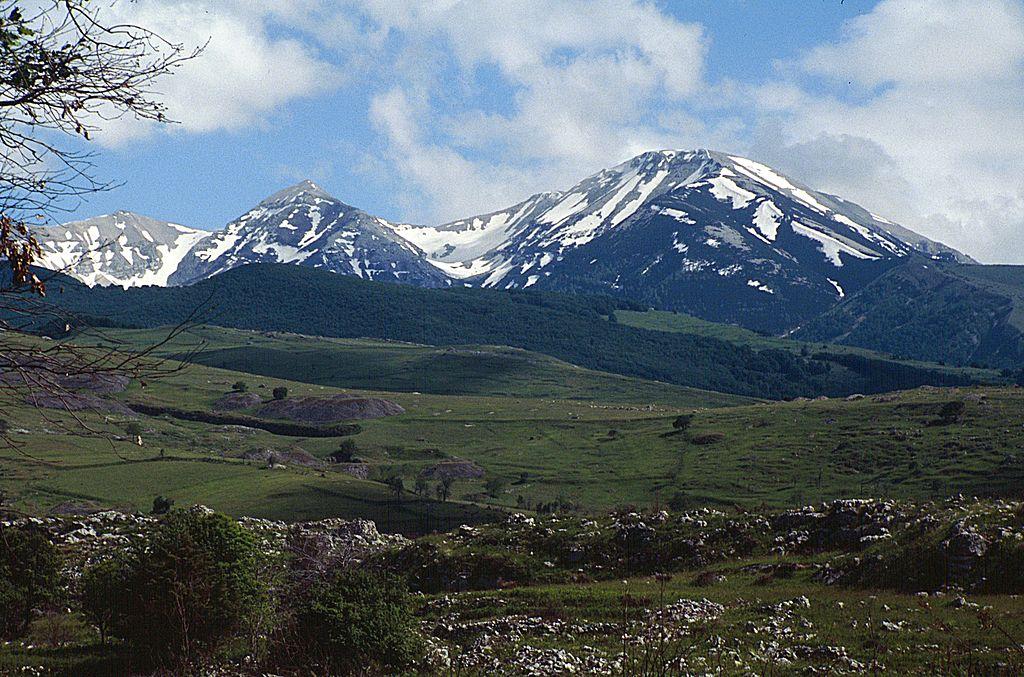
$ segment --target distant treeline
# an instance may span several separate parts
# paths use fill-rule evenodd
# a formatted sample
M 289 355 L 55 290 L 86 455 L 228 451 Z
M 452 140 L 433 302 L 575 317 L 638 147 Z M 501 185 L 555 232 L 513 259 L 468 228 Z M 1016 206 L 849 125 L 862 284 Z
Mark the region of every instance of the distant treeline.
M 373 282 L 292 265 L 251 265 L 235 269 L 189 287 L 90 288 L 67 278 L 49 299 L 85 318 L 102 318 L 102 325 L 147 328 L 177 324 L 187 319 L 227 327 L 348 338 L 370 337 L 437 345 L 477 344 L 506 345 L 539 352 L 588 368 L 706 389 L 771 399 L 878 392 L 928 385 L 965 385 L 972 381 L 965 375 L 890 361 L 822 352 L 811 356 L 778 349 L 758 350 L 710 337 L 639 329 L 609 321 L 618 309 L 644 310 L 635 304 L 611 298 L 525 291 L 503 291 L 473 288 L 429 289 Z

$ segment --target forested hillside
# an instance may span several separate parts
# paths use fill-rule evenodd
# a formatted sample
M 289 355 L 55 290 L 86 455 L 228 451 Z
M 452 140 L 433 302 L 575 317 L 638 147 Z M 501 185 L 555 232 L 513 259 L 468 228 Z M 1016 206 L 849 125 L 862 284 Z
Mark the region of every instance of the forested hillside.
M 1024 267 L 1006 266 L 956 265 L 918 259 L 891 271 L 795 333 L 795 338 L 842 343 L 887 352 L 906 357 L 964 365 L 973 364 L 1012 369 L 1024 367 Z
M 95 324 L 146 328 L 174 324 L 190 319 L 234 328 L 284 331 L 335 337 L 373 337 L 437 345 L 477 344 L 506 345 L 539 352 L 589 368 L 711 390 L 775 399 L 802 396 L 879 392 L 923 385 L 954 385 L 972 382 L 971 375 L 866 357 L 769 349 L 757 350 L 707 336 L 654 331 L 624 326 L 608 319 L 615 309 L 633 307 L 602 297 L 581 297 L 547 293 L 460 288 L 433 290 L 364 281 L 321 271 L 282 265 L 262 265 L 241 267 L 187 288 L 90 288 L 68 279 L 50 299 Z M 64 333 L 64 322 L 50 328 Z

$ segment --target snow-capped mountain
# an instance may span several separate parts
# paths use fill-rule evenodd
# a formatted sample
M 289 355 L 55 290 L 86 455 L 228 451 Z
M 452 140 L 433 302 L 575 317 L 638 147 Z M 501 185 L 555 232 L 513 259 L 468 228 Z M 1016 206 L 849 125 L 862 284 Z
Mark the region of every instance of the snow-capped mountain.
M 450 278 L 428 262 L 422 250 L 407 240 L 397 236 L 393 224 L 338 201 L 309 180 L 271 195 L 253 209 L 198 244 L 184 257 L 176 271 L 169 278 L 170 284 L 188 284 L 247 263 L 292 263 L 373 280 L 399 282 L 428 287 L 448 286 Z
M 398 232 L 422 248 L 440 269 L 471 284 L 500 288 L 535 288 L 621 295 L 662 308 L 684 310 L 707 318 L 772 331 L 785 331 L 833 304 L 913 253 L 952 258 L 963 256 L 839 198 L 817 192 L 752 160 L 707 150 L 689 151 L 652 151 L 590 177 L 564 192 L 538 194 L 508 209 L 432 228 L 397 226 Z
M 815 191 L 755 161 L 709 150 L 677 151 L 651 151 L 587 178 L 565 192 L 541 193 L 507 209 L 438 226 L 395 224 L 340 202 L 308 180 L 275 194 L 219 231 L 207 233 L 122 213 L 52 229 L 43 235 L 46 267 L 61 268 L 90 284 L 188 284 L 247 263 L 292 263 L 370 279 L 434 287 L 462 284 L 506 289 L 532 288 L 623 296 L 655 307 L 689 312 L 705 318 L 778 333 L 794 329 L 913 255 L 957 261 L 967 258 L 839 197 Z
M 35 234 L 41 246 L 42 256 L 38 262 L 42 267 L 66 273 L 90 285 L 112 285 L 124 287 L 146 285 L 167 286 L 170 276 L 193 247 L 212 234 L 209 232 L 153 219 L 126 211 L 119 212 L 52 227 L 38 229 Z

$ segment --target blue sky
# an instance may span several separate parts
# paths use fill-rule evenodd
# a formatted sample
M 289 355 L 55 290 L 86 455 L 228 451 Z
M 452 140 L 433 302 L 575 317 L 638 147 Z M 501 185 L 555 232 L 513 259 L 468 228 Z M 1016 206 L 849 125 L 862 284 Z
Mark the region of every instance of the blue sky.
M 204 55 L 158 86 L 177 124 L 165 130 L 127 120 L 108 125 L 95 136 L 96 175 L 125 184 L 75 207 L 72 218 L 124 209 L 203 228 L 219 228 L 267 195 L 308 176 L 344 201 L 390 219 L 430 223 L 501 208 L 536 191 L 566 188 L 587 174 L 651 147 L 708 147 L 751 155 L 818 189 L 830 190 L 986 261 L 1024 262 L 1024 83 L 1024 3 L 1020 0 L 684 0 L 649 2 L 638 0 L 288 0 L 122 0 L 109 9 L 112 18 L 130 18 L 189 45 L 210 42 Z

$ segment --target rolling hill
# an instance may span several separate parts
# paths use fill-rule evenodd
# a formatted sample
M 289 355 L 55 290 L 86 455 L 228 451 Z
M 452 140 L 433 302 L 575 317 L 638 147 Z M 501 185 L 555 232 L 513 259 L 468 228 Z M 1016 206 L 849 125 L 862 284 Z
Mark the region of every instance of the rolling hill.
M 479 345 L 436 346 L 371 339 L 340 339 L 275 332 L 246 331 L 210 326 L 192 327 L 160 347 L 157 354 L 173 359 L 187 356 L 193 363 L 241 372 L 327 386 L 389 391 L 460 395 L 545 398 L 628 404 L 652 403 L 680 407 L 719 407 L 754 403 L 752 398 L 679 386 L 582 368 L 539 353 L 515 348 Z M 166 336 L 166 330 L 105 330 L 94 340 L 101 344 L 128 349 L 140 349 L 157 344 Z M 78 341 L 93 340 L 83 336 Z

